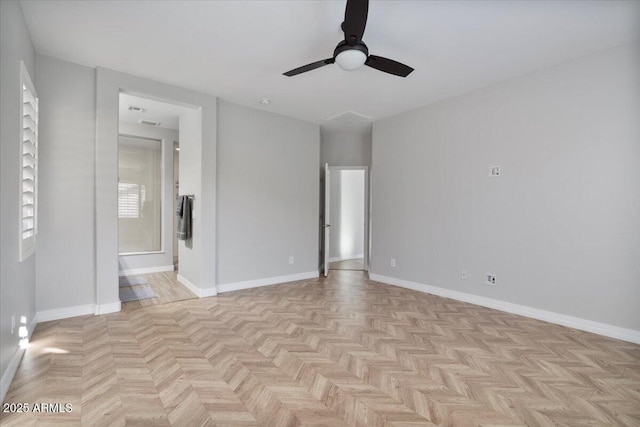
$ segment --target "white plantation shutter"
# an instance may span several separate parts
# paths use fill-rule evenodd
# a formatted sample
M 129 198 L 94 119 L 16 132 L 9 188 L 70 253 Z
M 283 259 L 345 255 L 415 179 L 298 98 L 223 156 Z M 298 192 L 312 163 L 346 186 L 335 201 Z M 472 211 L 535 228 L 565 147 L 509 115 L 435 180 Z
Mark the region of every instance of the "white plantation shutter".
M 139 185 L 134 183 L 118 183 L 118 218 L 131 218 L 136 219 L 140 217 L 140 202 Z
M 19 203 L 20 209 L 19 220 L 20 262 L 31 255 L 35 250 L 35 241 L 37 230 L 37 192 L 38 152 L 38 100 L 36 92 L 25 66 L 21 61 L 21 82 L 22 88 L 21 95 L 22 123 L 20 143 L 20 168 L 21 172 L 20 187 L 20 198 Z

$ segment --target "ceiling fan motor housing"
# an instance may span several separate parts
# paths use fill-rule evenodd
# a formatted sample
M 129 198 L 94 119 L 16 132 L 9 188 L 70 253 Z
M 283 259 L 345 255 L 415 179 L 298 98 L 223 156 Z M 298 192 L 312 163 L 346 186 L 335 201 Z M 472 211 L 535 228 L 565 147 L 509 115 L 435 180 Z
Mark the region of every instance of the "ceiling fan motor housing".
M 358 43 L 351 45 L 347 43 L 344 39 L 343 41 L 339 42 L 334 51 L 333 55 L 334 59 L 342 52 L 349 50 L 357 50 L 363 52 L 368 58 L 369 53 L 368 49 L 365 43 L 361 41 Z

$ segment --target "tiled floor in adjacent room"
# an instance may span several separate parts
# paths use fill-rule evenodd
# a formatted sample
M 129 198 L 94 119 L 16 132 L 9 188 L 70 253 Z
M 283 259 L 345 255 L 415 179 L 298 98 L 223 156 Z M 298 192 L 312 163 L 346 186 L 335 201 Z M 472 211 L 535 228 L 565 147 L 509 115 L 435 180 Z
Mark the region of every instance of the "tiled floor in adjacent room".
M 198 297 L 177 281 L 177 274 L 174 270 L 169 272 L 165 272 L 145 274 L 133 276 L 135 279 L 140 278 L 144 279 L 145 284 L 141 286 L 149 286 L 155 293 L 156 297 L 121 303 L 125 312 L 140 307 L 167 303 L 179 301 Z M 119 289 L 128 289 L 125 287 Z

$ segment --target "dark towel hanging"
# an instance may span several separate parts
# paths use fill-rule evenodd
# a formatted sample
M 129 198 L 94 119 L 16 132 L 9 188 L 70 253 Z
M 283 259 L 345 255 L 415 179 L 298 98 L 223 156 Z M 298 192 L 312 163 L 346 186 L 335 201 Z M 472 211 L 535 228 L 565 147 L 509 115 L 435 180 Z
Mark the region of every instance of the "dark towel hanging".
M 180 217 L 182 217 L 183 212 L 184 200 L 184 198 L 187 196 L 178 196 L 176 211 L 176 215 Z
M 178 240 L 187 240 L 191 239 L 192 235 L 192 199 L 188 196 L 180 196 L 178 202 L 178 206 L 176 210 L 176 214 L 178 217 L 177 236 Z

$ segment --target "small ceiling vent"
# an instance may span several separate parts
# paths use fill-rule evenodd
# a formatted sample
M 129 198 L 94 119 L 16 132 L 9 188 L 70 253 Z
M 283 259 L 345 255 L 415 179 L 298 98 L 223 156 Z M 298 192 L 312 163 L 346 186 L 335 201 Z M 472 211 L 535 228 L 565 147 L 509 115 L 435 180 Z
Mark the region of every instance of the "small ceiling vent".
M 141 107 L 130 105 L 128 107 L 129 112 L 130 111 L 145 113 L 147 111 L 146 109 Z
M 373 122 L 373 118 L 351 111 L 346 111 L 330 118 L 326 120 L 327 124 L 342 127 L 353 127 L 361 124 Z
M 161 123 L 157 121 L 144 120 L 140 120 L 139 123 L 142 124 L 151 126 L 158 127 Z

